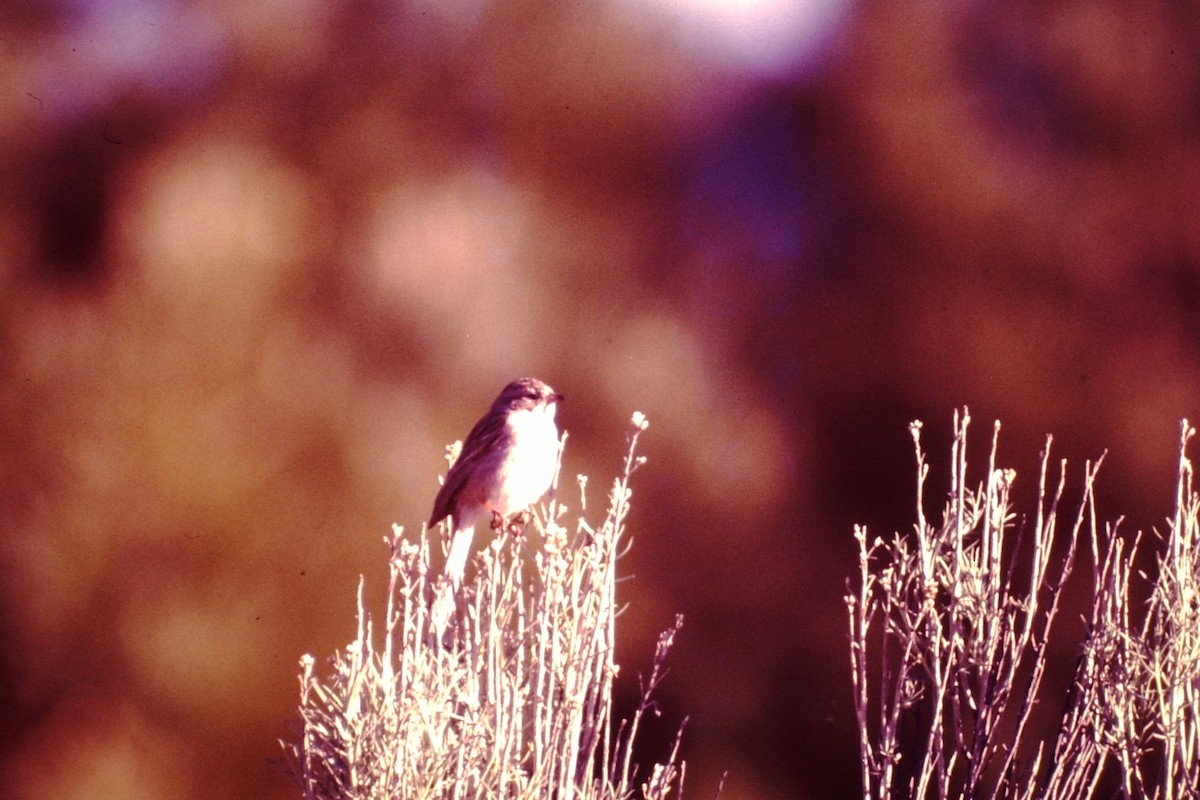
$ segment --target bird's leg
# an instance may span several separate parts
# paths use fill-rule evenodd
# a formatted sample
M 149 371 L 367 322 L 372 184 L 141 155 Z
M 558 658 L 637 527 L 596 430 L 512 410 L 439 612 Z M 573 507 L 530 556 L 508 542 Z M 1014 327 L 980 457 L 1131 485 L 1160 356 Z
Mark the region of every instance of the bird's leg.
M 487 509 L 492 513 L 491 528 L 494 531 L 504 530 L 505 522 L 504 516 L 500 512 L 489 505 Z

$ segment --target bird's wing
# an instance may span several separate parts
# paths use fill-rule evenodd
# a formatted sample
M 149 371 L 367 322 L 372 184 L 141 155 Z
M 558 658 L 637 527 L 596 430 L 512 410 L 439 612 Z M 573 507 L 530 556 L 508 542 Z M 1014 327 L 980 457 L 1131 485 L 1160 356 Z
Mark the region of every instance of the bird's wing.
M 459 457 L 447 473 L 445 480 L 435 499 L 434 507 L 429 523 L 430 527 L 453 512 L 458 497 L 479 465 L 504 445 L 504 439 L 510 435 L 506 423 L 506 414 L 488 414 L 479 420 L 471 430 L 463 444 Z

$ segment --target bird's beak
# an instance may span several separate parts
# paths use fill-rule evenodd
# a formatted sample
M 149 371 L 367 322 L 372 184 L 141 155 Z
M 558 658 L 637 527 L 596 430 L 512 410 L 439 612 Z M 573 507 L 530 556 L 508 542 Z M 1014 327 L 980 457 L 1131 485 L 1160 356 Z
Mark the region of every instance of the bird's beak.
M 547 402 L 552 403 L 557 403 L 562 401 L 566 398 L 560 393 L 554 392 L 547 398 Z

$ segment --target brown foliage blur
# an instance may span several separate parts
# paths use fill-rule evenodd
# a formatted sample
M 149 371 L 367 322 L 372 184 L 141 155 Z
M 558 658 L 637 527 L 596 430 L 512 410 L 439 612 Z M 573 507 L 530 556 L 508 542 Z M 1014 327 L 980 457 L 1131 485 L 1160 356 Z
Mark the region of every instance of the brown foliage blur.
M 1111 453 L 1097 492 L 1103 512 L 1146 527 L 1171 498 L 1174 430 L 1200 399 L 1200 18 L 1190 3 L 848 4 L 835 0 L 700 6 L 686 3 L 282 2 L 16 2 L 0 7 L 0 227 L 0 723 L 6 786 L 15 796 L 294 797 L 269 759 L 294 712 L 296 658 L 350 641 L 356 575 L 383 586 L 389 523 L 415 527 L 428 513 L 445 444 L 461 436 L 507 379 L 534 373 L 566 394 L 567 474 L 614 475 L 628 412 L 639 408 L 654 420 L 634 513 L 623 648 L 640 655 L 678 611 L 688 616 L 661 703 L 692 715 L 685 747 L 691 792 L 706 797 L 724 768 L 730 797 L 839 796 L 855 789 L 857 755 L 841 607 L 842 579 L 854 569 L 853 522 L 880 532 L 906 525 L 910 469 L 906 424 L 968 403 L 977 418 L 1002 417 L 1017 474 L 1031 477 L 1042 434 L 1053 430 L 1066 458 Z

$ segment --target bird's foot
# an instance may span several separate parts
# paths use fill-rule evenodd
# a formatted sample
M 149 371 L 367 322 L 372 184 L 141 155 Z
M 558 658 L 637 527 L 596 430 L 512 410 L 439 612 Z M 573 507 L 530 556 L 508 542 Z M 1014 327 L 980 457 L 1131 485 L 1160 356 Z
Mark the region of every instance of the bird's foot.
M 509 521 L 506 529 L 509 534 L 515 537 L 522 535 L 532 518 L 532 513 L 527 510 L 516 513 Z
M 513 536 L 520 536 L 534 516 L 528 510 L 519 512 L 507 519 L 495 509 L 489 509 L 493 515 L 490 526 L 493 531 L 498 532 L 504 531 Z

